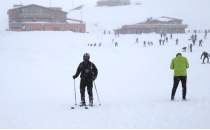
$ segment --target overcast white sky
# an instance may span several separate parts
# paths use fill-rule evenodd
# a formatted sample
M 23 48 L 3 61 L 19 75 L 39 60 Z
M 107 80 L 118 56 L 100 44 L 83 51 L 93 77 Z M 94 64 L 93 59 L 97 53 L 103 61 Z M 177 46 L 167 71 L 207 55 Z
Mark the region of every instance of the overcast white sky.
M 200 24 L 198 23 L 207 24 L 209 23 L 207 26 L 210 26 L 210 8 L 209 9 L 210 1 L 210 0 L 130 0 L 133 1 L 140 1 L 143 5 L 141 6 L 147 6 L 147 10 L 152 12 L 148 14 L 151 14 L 157 12 L 155 11 L 163 12 L 163 14 L 168 11 L 175 16 L 183 16 L 188 17 L 188 21 L 192 20 L 194 21 L 196 20 L 195 24 Z M 33 4 L 37 4 L 45 6 L 50 6 L 48 5 L 54 6 L 63 7 L 64 10 L 68 12 L 69 9 L 78 5 L 82 4 L 91 5 L 89 6 L 95 5 L 96 0 L 1 0 L 0 9 L 0 16 L 1 14 L 0 21 L 0 30 L 7 28 L 8 25 L 4 23 L 7 23 L 7 9 L 12 8 L 13 4 L 17 4 L 21 3 L 25 5 L 35 3 Z M 173 7 L 173 8 L 170 7 L 174 6 Z M 144 12 L 147 13 L 149 12 Z

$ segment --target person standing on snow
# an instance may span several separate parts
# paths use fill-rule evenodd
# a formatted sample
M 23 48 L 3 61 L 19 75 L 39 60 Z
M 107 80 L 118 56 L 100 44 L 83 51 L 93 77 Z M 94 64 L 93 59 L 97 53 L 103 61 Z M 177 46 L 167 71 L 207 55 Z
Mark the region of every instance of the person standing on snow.
M 174 78 L 172 91 L 171 95 L 171 99 L 173 102 L 175 95 L 179 82 L 181 81 L 182 85 L 182 99 L 185 100 L 186 100 L 186 96 L 187 88 L 186 84 L 187 80 L 187 68 L 189 68 L 189 64 L 187 58 L 182 56 L 182 54 L 181 53 L 177 53 L 175 58 L 173 58 L 171 62 L 170 69 L 174 70 Z
M 203 39 L 199 40 L 199 47 L 202 47 L 203 40 L 201 40 Z
M 83 62 L 80 63 L 77 69 L 76 73 L 73 77 L 73 79 L 76 79 L 79 75 L 80 74 L 81 81 L 80 82 L 80 88 L 81 102 L 80 106 L 86 106 L 85 97 L 85 91 L 87 85 L 87 89 L 89 97 L 89 105 L 92 106 L 93 106 L 93 94 L 92 90 L 93 86 L 93 81 L 97 78 L 98 72 L 98 71 L 94 63 L 90 62 L 90 55 L 87 53 L 86 52 L 83 56 Z
M 180 44 L 179 43 L 179 39 L 177 37 L 176 41 L 176 45 Z

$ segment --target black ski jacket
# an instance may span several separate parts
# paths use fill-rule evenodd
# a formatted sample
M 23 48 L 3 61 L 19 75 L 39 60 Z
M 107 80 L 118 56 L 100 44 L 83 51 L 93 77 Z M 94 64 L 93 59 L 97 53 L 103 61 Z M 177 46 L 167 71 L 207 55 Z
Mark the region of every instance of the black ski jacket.
M 96 79 L 98 74 L 98 71 L 94 63 L 93 63 L 89 61 L 84 61 L 80 63 L 77 69 L 77 71 L 75 75 L 75 77 L 76 79 L 79 75 L 80 73 L 80 78 L 85 80 L 92 81 Z

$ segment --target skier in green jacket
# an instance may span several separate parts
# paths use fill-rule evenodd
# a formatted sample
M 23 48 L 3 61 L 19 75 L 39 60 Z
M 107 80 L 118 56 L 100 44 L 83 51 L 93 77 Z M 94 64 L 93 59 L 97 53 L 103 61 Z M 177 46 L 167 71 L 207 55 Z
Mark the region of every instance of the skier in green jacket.
M 172 91 L 171 96 L 171 100 L 174 100 L 174 95 L 175 97 L 176 90 L 180 81 L 181 81 L 182 85 L 182 99 L 185 100 L 186 100 L 186 94 L 187 90 L 186 86 L 187 78 L 187 68 L 189 68 L 189 64 L 187 58 L 182 56 L 182 54 L 181 53 L 177 53 L 175 58 L 172 59 L 170 67 L 173 71 L 174 69 L 174 79 Z

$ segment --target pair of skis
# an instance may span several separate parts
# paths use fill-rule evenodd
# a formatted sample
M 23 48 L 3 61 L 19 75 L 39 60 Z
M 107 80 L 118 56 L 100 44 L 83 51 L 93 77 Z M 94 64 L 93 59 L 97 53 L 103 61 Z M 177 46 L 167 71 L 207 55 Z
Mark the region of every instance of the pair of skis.
M 83 107 L 85 109 L 89 109 L 89 107 L 94 107 L 94 105 L 90 106 L 85 105 L 81 105 L 77 106 L 77 101 L 76 96 L 77 98 L 76 93 L 75 80 L 74 78 L 74 91 L 75 101 L 75 105 L 70 107 L 72 108 L 70 109 L 75 109 L 77 107 Z M 99 102 L 98 106 L 101 106 L 101 102 L 98 94 L 95 82 L 93 82 L 95 87 L 96 92 L 98 101 Z
M 92 106 L 82 105 L 78 105 L 80 106 L 74 105 L 76 106 L 71 106 L 71 110 L 73 110 L 77 108 L 81 108 L 88 109 L 94 107 L 94 105 Z
M 97 106 L 101 106 L 101 104 L 95 105 L 88 105 L 90 106 L 86 105 L 79 105 L 75 104 L 74 106 L 71 106 L 71 110 L 73 110 L 77 108 L 82 108 L 87 109 Z
M 71 108 L 72 110 L 77 108 L 78 107 L 86 109 L 90 109 L 89 108 L 87 105 L 81 105 L 83 106 L 79 105 L 81 106 L 74 105 L 76 106 L 71 106 Z

